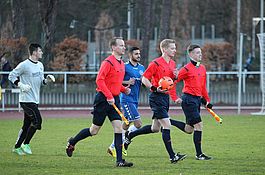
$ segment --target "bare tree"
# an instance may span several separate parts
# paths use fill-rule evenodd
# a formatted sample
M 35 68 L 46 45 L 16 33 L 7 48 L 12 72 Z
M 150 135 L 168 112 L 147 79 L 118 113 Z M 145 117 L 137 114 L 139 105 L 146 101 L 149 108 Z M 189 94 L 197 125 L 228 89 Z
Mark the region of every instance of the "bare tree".
M 143 26 L 143 36 L 142 40 L 143 42 L 142 51 L 142 55 L 144 67 L 148 65 L 149 51 L 149 43 L 150 37 L 151 25 L 150 20 L 151 22 L 151 0 L 145 0 L 143 1 L 144 11 L 144 18 L 145 24 Z
M 51 50 L 54 38 L 55 28 L 56 28 L 55 21 L 56 23 L 57 10 L 58 0 L 38 0 L 38 4 L 39 12 L 41 19 L 42 28 L 44 32 L 44 39 L 43 50 L 46 56 L 46 59 L 44 59 L 44 64 L 46 64 L 46 66 L 48 62 L 52 60 L 51 54 Z
M 11 0 L 12 18 L 13 36 L 15 39 L 19 38 L 23 36 L 25 32 L 25 23 L 24 8 L 24 4 L 23 0 Z
M 171 12 L 172 0 L 163 0 L 162 5 L 162 10 L 160 24 L 159 37 L 159 41 L 160 41 L 169 37 L 170 21 Z
M 100 64 L 103 58 L 104 57 L 106 56 L 106 50 L 109 50 L 108 42 L 113 36 L 112 28 L 114 24 L 112 17 L 105 11 L 103 11 L 100 15 L 98 22 L 95 29 L 95 36 L 97 44 L 97 48 L 99 52 L 99 56 L 98 61 L 99 61 L 98 63 Z M 102 50 L 103 52 L 103 57 L 102 56 Z

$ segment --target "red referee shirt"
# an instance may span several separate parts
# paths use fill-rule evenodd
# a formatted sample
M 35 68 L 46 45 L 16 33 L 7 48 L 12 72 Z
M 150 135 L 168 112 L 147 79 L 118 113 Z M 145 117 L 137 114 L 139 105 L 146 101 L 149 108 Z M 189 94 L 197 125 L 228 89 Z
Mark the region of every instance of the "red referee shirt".
M 184 82 L 184 86 L 182 90 L 183 93 L 187 93 L 196 96 L 200 96 L 204 97 L 207 101 L 208 102 L 210 102 L 210 98 L 209 98 L 207 89 L 206 88 L 206 71 L 205 66 L 200 64 L 198 67 L 197 67 L 190 62 L 191 63 L 186 64 L 183 68 L 181 68 L 178 74 L 177 82 L 180 82 L 182 79 Z
M 119 61 L 112 55 L 108 57 L 102 62 L 102 63 L 97 76 L 96 80 L 97 88 L 96 90 L 103 93 L 107 99 L 108 100 L 113 98 L 113 96 L 116 96 L 120 94 L 120 92 L 125 92 L 125 88 L 122 84 L 123 79 L 125 74 L 125 68 L 123 60 Z
M 146 70 L 143 75 L 146 78 L 150 80 L 153 86 L 158 87 L 159 85 L 158 83 L 161 78 L 165 76 L 167 76 L 173 79 L 175 78 L 175 74 L 174 76 L 173 72 L 176 67 L 175 61 L 171 59 L 170 60 L 168 64 L 163 57 L 158 57 L 160 58 L 157 58 L 151 62 Z M 177 97 L 175 86 L 170 90 L 169 91 L 170 96 L 173 101 L 174 101 L 178 98 Z

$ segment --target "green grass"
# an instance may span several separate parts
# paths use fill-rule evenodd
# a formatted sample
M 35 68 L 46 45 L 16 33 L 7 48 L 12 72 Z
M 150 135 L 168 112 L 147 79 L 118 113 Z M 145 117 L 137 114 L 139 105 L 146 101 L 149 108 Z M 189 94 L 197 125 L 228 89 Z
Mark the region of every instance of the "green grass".
M 169 159 L 163 144 L 160 133 L 156 134 L 151 134 L 135 138 L 128 151 L 129 155 L 125 158 L 134 163 L 134 167 L 130 168 L 118 168 L 114 167 L 116 161 L 106 153 L 107 148 L 112 141 L 113 135 L 111 124 L 106 120 L 104 126 L 97 136 L 88 138 L 78 143 L 76 150 L 72 158 L 68 158 L 65 153 L 65 147 L 67 138 L 74 135 L 82 129 L 91 125 L 91 118 L 66 118 L 60 119 L 44 118 L 42 131 L 37 132 L 31 143 L 33 155 L 27 156 L 17 156 L 11 152 L 19 130 L 21 126 L 21 119 L 4 120 L 0 120 L 0 164 L 1 170 L 0 174 L 6 175 L 23 174 L 74 174 L 78 175 L 85 174 L 122 174 L 137 175 L 146 174 L 159 175 L 163 174 L 202 175 L 238 174 L 242 175 L 257 174 L 264 174 L 265 170 L 265 143 L 264 130 L 265 117 L 257 116 L 223 116 L 223 125 L 219 125 L 209 116 L 204 116 L 203 151 L 207 154 L 215 158 L 210 161 L 198 161 L 194 159 L 195 154 L 192 136 L 182 133 L 173 126 L 171 134 L 174 150 L 188 154 L 188 157 L 183 161 L 176 164 L 170 164 Z M 143 124 L 151 123 L 150 117 L 143 117 Z M 178 119 L 184 120 L 183 116 L 178 116 Z

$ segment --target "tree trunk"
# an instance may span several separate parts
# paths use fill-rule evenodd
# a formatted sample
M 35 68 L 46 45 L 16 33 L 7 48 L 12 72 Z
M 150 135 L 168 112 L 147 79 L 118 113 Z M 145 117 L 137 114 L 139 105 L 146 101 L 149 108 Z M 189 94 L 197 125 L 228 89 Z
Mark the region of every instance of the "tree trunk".
M 12 17 L 12 22 L 13 34 L 13 38 L 17 39 L 23 36 L 25 32 L 25 23 L 24 10 L 24 2 L 21 2 L 24 0 L 13 0 L 11 1 Z
M 160 25 L 159 36 L 159 42 L 169 37 L 170 21 L 171 12 L 172 0 L 163 0 L 162 9 Z
M 43 62 L 46 66 L 52 59 L 51 49 L 54 43 L 54 37 L 56 26 L 55 27 L 56 22 L 57 10 L 58 0 L 38 0 L 38 4 L 39 12 L 41 20 L 42 27 L 44 34 L 42 35 L 44 35 L 43 47 L 44 55 L 46 55 L 46 58 L 42 60 L 44 61 Z
M 144 17 L 143 34 L 143 39 L 142 37 L 143 42 L 142 49 L 142 53 L 143 63 L 145 67 L 148 65 L 149 51 L 149 43 L 150 37 L 151 25 L 150 20 L 151 22 L 151 0 L 145 0 L 143 1 L 144 11 Z

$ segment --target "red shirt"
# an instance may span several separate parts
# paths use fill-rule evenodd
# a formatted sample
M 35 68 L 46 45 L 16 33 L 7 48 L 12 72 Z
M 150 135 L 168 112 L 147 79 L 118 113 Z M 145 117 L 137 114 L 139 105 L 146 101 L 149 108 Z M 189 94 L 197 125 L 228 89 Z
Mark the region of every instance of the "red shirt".
M 184 86 L 182 90 L 183 93 L 187 93 L 195 96 L 199 96 L 203 97 L 208 101 L 206 102 L 210 102 L 210 98 L 209 98 L 207 89 L 206 88 L 206 70 L 205 66 L 200 64 L 198 67 L 197 67 L 190 62 L 191 63 L 186 64 L 183 68 L 181 68 L 178 74 L 177 82 L 180 82 L 182 79 L 184 82 Z
M 153 86 L 158 87 L 159 85 L 159 81 L 162 77 L 167 76 L 173 79 L 175 78 L 175 74 L 174 76 L 173 72 L 176 67 L 175 61 L 171 59 L 170 60 L 168 64 L 163 57 L 158 57 L 160 58 L 156 58 L 155 60 L 151 62 L 146 70 L 143 75 L 146 78 L 150 80 Z M 174 86 L 169 92 L 170 95 L 172 100 L 175 101 L 177 98 L 176 90 L 174 84 Z
M 102 63 L 97 76 L 96 80 L 97 88 L 96 90 L 103 93 L 107 99 L 108 100 L 113 98 L 113 96 L 116 96 L 120 94 L 120 92 L 125 92 L 125 88 L 122 84 L 123 79 L 125 74 L 125 68 L 123 60 L 119 61 L 112 55 L 108 57 L 102 62 Z

